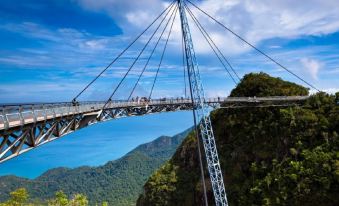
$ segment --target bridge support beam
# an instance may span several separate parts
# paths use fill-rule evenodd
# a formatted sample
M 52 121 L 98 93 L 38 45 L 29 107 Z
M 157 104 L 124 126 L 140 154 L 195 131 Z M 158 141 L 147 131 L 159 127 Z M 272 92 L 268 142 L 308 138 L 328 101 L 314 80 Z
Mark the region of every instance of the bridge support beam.
M 206 104 L 204 91 L 200 76 L 198 65 L 196 59 L 193 43 L 187 18 L 186 16 L 184 0 L 178 0 L 179 9 L 180 13 L 182 30 L 185 46 L 186 61 L 188 72 L 191 94 L 192 101 L 194 110 L 193 109 L 195 120 L 199 121 L 200 135 L 203 142 L 208 168 L 216 205 L 219 206 L 219 205 L 226 206 L 228 205 L 220 164 L 216 145 L 212 127 L 211 122 L 209 115 L 209 108 L 207 104 Z M 205 202 L 207 205 L 207 200 Z
M 44 144 L 60 138 L 68 134 L 76 131 L 80 129 L 96 123 L 107 121 L 124 117 L 136 116 L 140 116 L 155 113 L 188 110 L 192 110 L 192 104 L 180 102 L 182 103 L 148 105 L 140 105 L 125 107 L 108 107 L 103 111 L 104 115 L 99 120 L 97 117 L 100 112 L 102 107 L 97 107 L 101 109 L 94 108 L 93 110 L 86 113 L 81 113 L 73 114 L 67 109 L 65 115 L 57 115 L 60 117 L 54 118 L 55 115 L 48 119 L 44 118 L 36 118 L 37 122 L 32 121 L 30 123 L 19 121 L 14 121 L 21 123 L 16 126 L 8 129 L 4 126 L 0 127 L 0 163 L 1 163 Z M 41 117 L 47 117 L 49 112 L 46 111 Z M 19 113 L 14 115 L 21 119 L 22 113 Z M 0 121 L 3 125 L 5 123 Z M 28 118 L 33 119 L 30 116 Z
M 188 110 L 194 110 L 195 112 L 202 108 L 200 104 L 192 104 L 192 99 L 179 99 L 167 100 L 154 100 L 150 102 L 144 102 L 140 103 L 132 102 L 111 102 L 103 112 L 102 108 L 105 102 L 84 102 L 75 106 L 68 103 L 53 103 L 42 106 L 38 104 L 0 106 L 0 163 L 10 159 L 39 146 L 90 125 L 101 122 L 124 117 L 147 115 L 155 113 Z M 239 98 L 219 98 L 209 99 L 203 104 L 211 109 L 218 108 L 220 104 L 222 108 L 257 107 L 280 104 L 280 106 L 292 106 L 299 105 L 309 97 L 265 97 L 259 98 L 241 97 Z M 209 132 L 205 134 L 210 135 L 214 133 L 209 125 L 204 123 L 210 120 L 205 118 L 201 124 L 203 132 L 206 127 Z M 207 146 L 214 142 L 207 142 Z M 207 137 L 204 139 L 209 141 Z

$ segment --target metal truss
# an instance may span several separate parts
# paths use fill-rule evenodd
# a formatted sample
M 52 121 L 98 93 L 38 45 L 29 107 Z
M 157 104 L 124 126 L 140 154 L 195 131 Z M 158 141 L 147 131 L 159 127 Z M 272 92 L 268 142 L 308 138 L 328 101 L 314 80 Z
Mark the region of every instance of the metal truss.
M 2 131 L 2 140 L 0 146 L 0 162 L 3 162 L 21 154 L 39 146 L 52 141 L 72 132 L 78 129 L 80 124 L 81 118 L 82 115 L 75 115 L 73 116 L 67 116 L 62 118 L 58 118 L 52 121 L 47 121 L 39 122 L 36 124 L 25 125 L 25 127 L 15 128 L 8 131 Z
M 196 105 L 193 108 L 192 99 L 175 98 L 177 99 L 170 99 L 152 100 L 147 102 L 129 101 L 117 101 L 109 103 L 103 111 L 102 109 L 105 102 L 79 102 L 78 106 L 71 103 L 30 104 L 16 105 L 0 105 L 0 163 L 10 159 L 39 146 L 52 141 L 75 131 L 93 124 L 120 118 L 133 116 L 137 116 L 165 112 L 171 112 L 198 109 Z M 299 104 L 306 100 L 309 97 L 271 97 L 255 98 L 243 97 L 229 98 L 212 98 L 208 99 L 203 103 L 211 109 L 244 107 L 282 104 L 289 106 Z
M 163 112 L 167 112 L 185 110 L 192 110 L 192 104 L 183 102 L 181 103 L 147 105 L 141 104 L 137 104 L 134 106 L 124 106 L 124 107 L 113 105 L 104 110 L 100 110 L 102 103 L 90 106 L 91 110 L 80 112 L 68 112 L 73 111 L 77 108 L 79 109 L 79 106 L 70 106 L 67 113 L 51 116 L 51 118 L 47 118 L 50 111 L 45 110 L 43 116 L 37 116 L 30 118 L 37 120 L 30 123 L 24 123 L 26 119 L 16 120 L 11 122 L 6 122 L 7 126 L 13 123 L 20 123 L 16 126 L 13 126 L 9 128 L 0 130 L 0 163 L 10 159 L 30 150 L 49 142 L 60 138 L 70 133 L 93 124 L 123 117 L 138 116 Z M 16 116 L 21 117 L 26 113 L 15 113 Z M 6 125 L 0 121 L 0 122 L 0 126 Z M 4 115 L 8 117 L 10 115 Z
M 185 46 L 186 60 L 191 92 L 192 100 L 194 107 L 194 114 L 196 119 L 199 123 L 201 139 L 202 139 L 210 177 L 216 205 L 221 205 L 226 206 L 228 205 L 224 183 L 217 150 L 209 113 L 210 111 L 207 104 L 206 104 L 204 91 L 200 76 L 198 65 L 196 59 L 194 48 L 190 31 L 189 25 L 187 19 L 183 0 L 178 0 L 178 2 L 181 20 L 181 24 Z

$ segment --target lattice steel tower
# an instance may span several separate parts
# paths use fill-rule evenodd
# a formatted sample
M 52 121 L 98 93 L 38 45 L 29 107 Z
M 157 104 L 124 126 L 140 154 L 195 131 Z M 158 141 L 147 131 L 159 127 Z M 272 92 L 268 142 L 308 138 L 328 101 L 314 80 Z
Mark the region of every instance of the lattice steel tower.
M 196 58 L 191 35 L 185 10 L 185 5 L 184 0 L 178 0 L 178 4 L 180 13 L 181 23 L 184 41 L 186 58 L 186 62 L 187 66 L 191 92 L 194 109 L 195 118 L 199 123 L 200 132 L 201 138 L 203 142 L 204 149 L 207 161 L 208 169 L 211 181 L 216 204 L 216 205 L 220 205 L 227 206 L 228 204 L 221 170 L 218 155 L 214 136 L 210 118 L 209 115 L 209 109 L 205 102 L 205 96 L 203 86 L 201 82 L 199 70 Z

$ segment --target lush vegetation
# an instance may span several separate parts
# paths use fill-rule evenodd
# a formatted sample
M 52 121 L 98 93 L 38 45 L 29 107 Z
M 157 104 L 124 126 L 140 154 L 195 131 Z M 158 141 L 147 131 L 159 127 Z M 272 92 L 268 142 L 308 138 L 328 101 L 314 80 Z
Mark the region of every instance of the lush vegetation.
M 6 201 L 4 203 L 0 203 L 0 206 L 35 206 L 39 205 L 58 206 L 89 206 L 88 201 L 86 196 L 82 194 L 75 194 L 70 200 L 67 196 L 63 191 L 58 191 L 55 193 L 55 197 L 46 201 L 30 201 L 29 199 L 29 195 L 26 189 L 24 188 L 18 188 L 18 189 L 10 193 L 10 198 Z M 101 206 L 107 206 L 108 204 L 107 202 L 103 202 Z
M 212 113 L 211 117 L 214 130 L 226 188 L 230 205 L 322 205 L 326 206 L 339 205 L 339 93 L 332 95 L 320 93 L 312 96 L 303 106 L 256 108 L 220 109 Z M 172 158 L 151 176 L 144 187 L 144 193 L 139 197 L 137 205 L 203 205 L 203 196 L 195 135 L 191 134 L 184 141 Z M 261 73 L 246 75 L 237 88 L 232 91 L 232 96 L 241 96 L 302 95 L 307 94 L 307 89 Z M 215 205 L 208 176 L 205 169 L 205 178 L 207 182 L 207 192 L 210 205 Z M 253 90 L 252 85 L 257 85 L 258 90 Z
M 284 81 L 280 78 L 276 78 L 272 77 L 265 73 L 250 73 L 244 76 L 242 80 L 236 88 L 232 90 L 230 96 L 233 97 L 251 97 L 255 96 L 259 97 L 268 96 L 303 96 L 308 95 L 308 89 L 294 83 L 290 82 Z
M 103 204 L 106 200 L 109 205 L 134 205 L 138 197 L 142 190 L 143 185 L 149 176 L 167 160 L 172 156 L 178 146 L 186 136 L 190 130 L 184 132 L 173 137 L 160 137 L 153 142 L 141 145 L 120 159 L 108 163 L 99 167 L 82 167 L 73 169 L 61 168 L 53 169 L 48 171 L 39 177 L 33 180 L 26 179 L 13 176 L 8 176 L 0 177 L 0 201 L 6 201 L 11 197 L 10 192 L 22 187 L 26 188 L 29 194 L 28 202 L 39 202 L 46 205 L 48 200 L 54 198 L 56 192 L 61 191 L 65 193 L 57 193 L 57 197 L 61 196 L 67 197 L 76 198 L 78 193 L 85 194 L 90 205 Z M 70 205 L 72 201 L 68 201 L 69 203 L 59 205 Z M 51 200 L 48 204 L 51 205 Z

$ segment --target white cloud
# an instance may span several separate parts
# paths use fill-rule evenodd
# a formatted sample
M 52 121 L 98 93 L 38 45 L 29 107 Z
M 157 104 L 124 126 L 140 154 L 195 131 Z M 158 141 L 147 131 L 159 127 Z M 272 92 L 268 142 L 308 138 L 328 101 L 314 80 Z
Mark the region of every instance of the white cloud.
M 324 72 L 324 73 L 331 74 L 339 74 L 339 68 L 334 68 L 336 69 L 331 69 Z
M 300 60 L 304 68 L 308 73 L 309 71 L 309 73 L 313 79 L 317 80 L 318 78 L 318 74 L 321 67 L 321 63 L 319 61 L 312 59 L 307 58 L 303 58 Z
M 334 32 L 339 29 L 339 13 L 337 12 L 339 8 L 339 2 L 331 0 L 312 0 L 307 2 L 288 0 L 273 1 L 265 0 L 235 0 L 230 1 L 208 0 L 203 2 L 200 6 L 209 13 L 214 16 L 230 28 L 251 42 L 257 44 L 264 40 L 278 37 L 283 38 L 293 38 L 304 35 L 320 35 Z M 234 45 L 234 37 L 224 36 L 223 40 L 216 41 L 220 44 L 224 45 L 224 49 L 228 51 L 236 51 L 236 54 L 245 50 L 236 49 L 243 44 L 238 40 Z M 197 11 L 198 17 L 209 30 L 212 31 L 225 34 L 226 31 L 218 29 L 221 28 L 213 24 Z M 211 7 L 210 5 L 216 5 Z
M 229 91 L 221 90 L 207 90 L 205 96 L 208 98 L 222 97 L 226 97 L 229 96 L 230 91 L 229 93 Z
M 169 2 L 158 0 L 77 0 L 82 7 L 89 10 L 100 12 L 107 12 L 119 25 L 123 31 L 124 35 L 111 37 L 95 36 L 89 33 L 68 28 L 62 28 L 54 30 L 32 22 L 24 22 L 20 24 L 6 24 L 0 25 L 0 29 L 16 32 L 36 40 L 48 41 L 53 44 L 46 44 L 48 48 L 42 48 L 36 49 L 24 48 L 0 57 L 0 63 L 15 65 L 21 68 L 47 68 L 66 71 L 71 73 L 73 78 L 78 80 L 84 77 L 91 77 L 97 75 L 123 47 L 152 21 Z M 329 34 L 339 30 L 339 2 L 334 0 L 309 0 L 308 2 L 291 0 L 204 0 L 197 4 L 213 16 L 256 45 L 265 40 L 279 37 L 285 39 L 296 38 L 307 35 L 318 35 Z M 339 86 L 334 74 L 338 74 L 338 55 L 332 56 L 339 48 L 324 48 L 317 46 L 286 51 L 279 45 L 272 44 L 271 49 L 271 55 L 299 75 L 305 75 L 307 80 L 319 78 L 319 88 L 335 88 Z M 226 55 L 242 54 L 230 58 L 236 70 L 243 74 L 253 71 L 270 71 L 274 69 L 279 72 L 279 76 L 286 77 L 287 73 L 282 73 L 262 58 L 251 56 L 246 52 L 249 48 L 224 30 L 191 7 L 197 17 L 206 28 L 216 43 Z M 199 62 L 207 65 L 200 66 L 202 76 L 213 78 L 226 74 L 223 68 L 211 64 L 211 50 L 192 22 L 190 23 L 196 50 L 199 56 Z M 166 59 L 174 60 L 173 56 L 181 49 L 181 30 L 178 16 L 177 18 L 167 52 Z M 179 84 L 174 76 L 179 74 L 180 62 L 170 61 L 166 68 L 162 67 L 159 76 L 163 78 L 161 82 L 170 85 Z M 137 56 L 137 51 L 132 49 L 124 56 L 123 63 L 115 65 L 113 69 L 104 74 L 104 78 L 120 78 L 125 72 L 129 64 L 130 58 Z M 167 92 L 173 88 L 160 87 L 155 95 L 171 96 L 182 95 L 182 90 L 174 88 L 172 93 Z M 218 90 L 206 90 L 206 96 L 221 96 L 227 89 Z M 145 79 L 153 77 L 158 61 L 154 66 L 149 67 L 154 69 L 146 71 L 144 75 Z M 131 75 L 134 79 L 139 75 L 140 67 L 131 71 Z M 294 64 L 299 61 L 305 67 L 304 71 L 299 69 L 300 64 Z M 63 88 L 53 88 L 57 91 L 62 91 Z M 326 69 L 322 69 L 322 65 L 326 65 Z M 332 54 L 324 53 L 331 50 Z M 201 56 L 206 61 L 200 61 Z M 43 88 L 53 89 L 48 86 Z
M 11 31 L 9 32 L 21 33 L 25 35 L 25 36 L 37 38 L 52 41 L 59 41 L 60 39 L 60 37 L 56 35 L 53 34 L 50 30 L 43 28 L 38 24 L 31 22 L 23 22 L 19 24 L 16 24 L 11 23 L 0 25 L 0 29 L 2 30 Z
M 270 46 L 269 47 L 269 48 L 274 49 L 280 49 L 282 47 L 278 45 L 272 45 Z
M 69 101 L 73 98 L 77 91 L 83 88 L 83 84 L 78 83 L 78 84 L 74 83 L 64 82 L 60 83 L 56 82 L 47 82 L 37 81 L 33 83 L 25 82 L 20 83 L 22 84 L 11 83 L 13 84 L 0 84 L 0 102 L 4 103 L 23 102 L 43 102 L 64 101 Z M 69 89 L 72 88 L 72 90 Z
M 122 0 L 124 1 L 118 0 L 76 0 L 81 6 L 89 10 L 96 11 L 103 11 L 107 13 L 119 23 L 119 25 L 123 28 L 125 32 L 132 32 L 136 29 L 145 27 L 145 23 L 149 22 L 158 15 L 158 14 L 168 3 L 163 1 L 155 0 L 137 0 L 139 1 L 131 0 Z
M 321 91 L 329 94 L 333 94 L 332 95 L 338 92 L 339 92 L 339 88 L 323 88 L 325 89 L 321 89 Z M 309 92 L 310 94 L 314 94 L 318 93 L 318 91 L 313 89 L 312 88 Z
M 20 23 L 11 23 L 0 25 L 0 30 L 8 31 L 13 33 L 17 33 L 37 42 L 43 43 L 44 46 L 40 48 L 19 48 L 14 52 L 9 51 L 0 57 L 0 63 L 14 65 L 22 68 L 35 69 L 31 66 L 42 68 L 61 66 L 65 69 L 68 70 L 68 68 L 78 68 L 84 65 L 91 65 L 99 62 L 103 63 L 108 63 L 115 55 L 115 53 L 121 50 L 120 45 L 124 43 L 124 38 L 117 36 L 112 37 L 98 36 L 93 35 L 86 32 L 68 28 L 51 29 L 39 24 L 30 22 L 24 22 Z M 133 51 L 128 51 L 124 57 L 129 57 Z M 98 59 L 99 56 L 99 61 L 94 63 L 92 59 Z
M 323 91 L 330 94 L 336 94 L 334 93 L 339 92 L 339 88 L 330 88 L 323 90 Z
M 304 35 L 320 35 L 332 33 L 339 30 L 339 2 L 335 0 L 310 0 L 306 2 L 302 1 L 288 0 L 278 0 L 274 1 L 268 0 L 229 0 L 225 1 L 215 0 L 205 0 L 196 4 L 239 34 L 247 39 L 252 43 L 257 44 L 264 40 L 278 37 L 283 38 L 294 38 Z M 113 17 L 126 33 L 134 33 L 153 19 L 164 7 L 166 1 L 152 0 L 126 0 L 122 1 L 116 0 L 78 0 L 79 4 L 88 9 L 95 10 L 103 10 L 109 13 Z M 225 53 L 232 54 L 236 54 L 249 50 L 243 43 L 234 38 L 219 26 L 215 24 L 192 7 L 191 8 L 197 17 L 214 38 L 217 44 L 221 46 Z M 196 44 L 196 49 L 198 53 L 207 53 L 209 47 L 201 42 L 205 42 L 202 36 L 194 35 L 193 39 Z M 175 38 L 180 44 L 180 26 L 176 25 L 174 29 Z M 191 27 L 194 34 L 198 32 L 191 23 Z
M 90 40 L 80 43 L 80 47 L 85 49 L 87 48 L 97 50 L 105 49 L 108 42 L 107 39 L 102 39 L 98 40 Z

